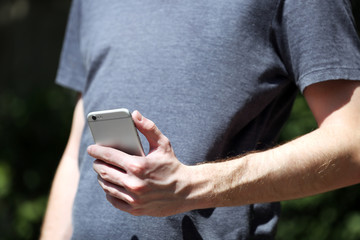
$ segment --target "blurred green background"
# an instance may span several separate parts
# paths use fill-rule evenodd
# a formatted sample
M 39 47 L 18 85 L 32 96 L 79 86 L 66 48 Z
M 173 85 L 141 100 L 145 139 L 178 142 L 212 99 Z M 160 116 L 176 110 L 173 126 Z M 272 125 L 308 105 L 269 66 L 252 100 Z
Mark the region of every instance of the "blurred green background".
M 54 81 L 70 4 L 70 0 L 1 0 L 0 5 L 0 239 L 37 239 L 43 216 L 52 179 L 69 133 L 73 107 L 75 102 L 75 93 L 54 85 Z M 283 202 L 283 210 L 278 232 L 277 240 L 308 239 L 306 240 L 339 239 L 353 240 L 360 239 L 360 189 L 358 185 L 303 199 Z M 300 94 L 297 99 L 291 116 L 281 135 L 280 141 L 285 141 L 317 128 L 315 122 L 303 98 Z M 353 0 L 354 15 L 359 23 L 360 0 Z

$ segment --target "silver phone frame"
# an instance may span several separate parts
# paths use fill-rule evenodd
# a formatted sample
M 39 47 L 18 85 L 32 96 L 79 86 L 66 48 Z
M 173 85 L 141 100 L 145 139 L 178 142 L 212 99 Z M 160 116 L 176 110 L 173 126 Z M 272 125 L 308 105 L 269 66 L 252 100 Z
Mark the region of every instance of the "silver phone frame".
M 104 110 L 100 111 L 96 111 L 88 113 L 87 117 L 87 121 L 92 135 L 95 143 L 100 145 L 112 147 L 125 152 L 131 155 L 144 156 L 144 152 L 138 133 L 138 131 L 135 126 L 130 112 L 127 108 L 120 108 L 118 109 Z

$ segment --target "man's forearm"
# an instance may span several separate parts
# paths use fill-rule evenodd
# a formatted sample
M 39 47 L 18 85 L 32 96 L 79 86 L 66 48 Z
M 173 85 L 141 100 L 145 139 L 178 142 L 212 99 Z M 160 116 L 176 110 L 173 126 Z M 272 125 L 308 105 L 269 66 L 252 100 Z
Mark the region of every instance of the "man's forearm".
M 84 127 L 83 106 L 82 98 L 80 96 L 76 106 L 74 112 L 71 130 L 68 142 L 55 175 L 50 194 L 47 209 L 42 228 L 41 240 L 68 239 L 71 237 L 72 230 L 71 217 L 72 208 L 75 195 L 78 185 L 79 177 L 78 158 L 80 142 L 83 128 Z
M 346 186 L 360 182 L 360 163 L 358 145 L 359 139 L 358 134 L 350 127 L 340 125 L 324 127 L 281 146 L 262 152 L 252 153 L 240 158 L 225 162 L 200 165 L 198 171 L 201 175 L 197 179 L 201 186 L 200 196 L 196 196 L 197 191 L 193 197 L 203 200 L 199 201 L 200 207 L 212 207 L 241 205 L 262 202 L 271 202 L 304 197 Z M 208 184 L 204 184 L 204 178 L 209 176 L 207 180 Z M 203 201 L 206 197 L 209 201 Z
M 73 202 L 78 184 L 79 174 L 78 170 L 76 166 L 78 160 L 65 157 L 63 157 L 61 161 L 55 176 L 50 194 L 46 213 L 42 229 L 41 239 L 45 240 L 50 239 L 70 239 L 72 233 L 71 214 L 72 210 Z

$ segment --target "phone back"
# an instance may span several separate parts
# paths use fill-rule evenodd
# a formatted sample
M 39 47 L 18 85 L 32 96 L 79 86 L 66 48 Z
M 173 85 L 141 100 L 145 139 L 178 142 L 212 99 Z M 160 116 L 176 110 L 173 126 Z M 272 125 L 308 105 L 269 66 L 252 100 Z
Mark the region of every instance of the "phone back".
M 126 109 L 117 109 L 113 110 L 101 111 L 89 113 L 87 118 L 95 143 L 105 146 L 109 146 L 118 149 L 127 153 L 133 155 L 143 156 L 144 155 L 142 146 L 138 135 L 137 130 L 134 125 L 130 112 Z

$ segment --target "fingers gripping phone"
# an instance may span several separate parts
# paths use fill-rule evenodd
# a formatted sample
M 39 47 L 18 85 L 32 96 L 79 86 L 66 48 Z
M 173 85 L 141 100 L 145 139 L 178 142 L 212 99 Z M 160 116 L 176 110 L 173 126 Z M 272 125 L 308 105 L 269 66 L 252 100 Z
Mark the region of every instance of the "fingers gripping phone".
M 87 115 L 87 120 L 93 137 L 95 142 L 100 145 L 112 147 L 127 153 L 131 155 L 144 156 L 143 148 L 136 128 L 134 124 L 132 119 L 131 114 L 128 109 L 123 108 L 118 109 L 108 110 L 101 111 L 91 112 Z

